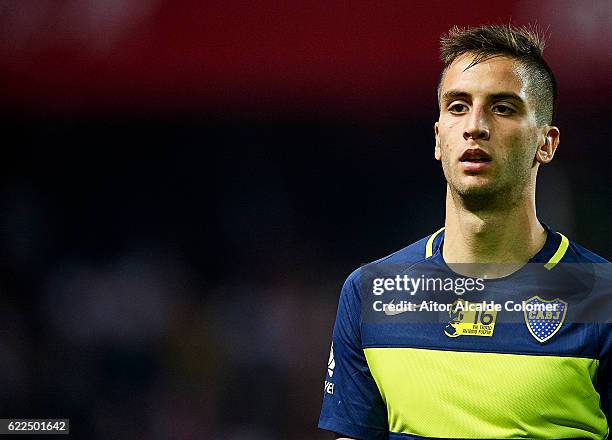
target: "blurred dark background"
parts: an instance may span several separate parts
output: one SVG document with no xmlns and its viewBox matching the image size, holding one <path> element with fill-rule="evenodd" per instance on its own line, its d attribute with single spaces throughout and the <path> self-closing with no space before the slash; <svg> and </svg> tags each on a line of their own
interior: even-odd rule
<svg viewBox="0 0 612 440">
<path fill-rule="evenodd" d="M 443 223 L 444 179 L 433 154 L 433 123 L 437 118 L 438 39 L 450 26 L 489 23 L 537 24 L 548 37 L 547 58 L 558 76 L 560 95 L 557 124 L 563 133 L 556 160 L 540 172 L 538 202 L 540 219 L 606 258 L 612 257 L 609 143 L 612 133 L 607 112 L 612 95 L 612 3 L 605 1 L 416 2 L 88 0 L 0 0 L 0 112 L 4 126 L 0 182 L 0 417 L 70 417 L 74 439 L 329 439 L 316 428 L 338 294 L 345 277 L 360 264 L 384 256 L 438 229 Z"/>
</svg>

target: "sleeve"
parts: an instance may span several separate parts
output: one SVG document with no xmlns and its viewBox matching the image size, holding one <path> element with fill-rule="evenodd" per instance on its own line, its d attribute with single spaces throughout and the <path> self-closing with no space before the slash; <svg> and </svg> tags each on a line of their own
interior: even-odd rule
<svg viewBox="0 0 612 440">
<path fill-rule="evenodd" d="M 386 408 L 375 382 L 371 374 L 362 348 L 360 324 L 361 300 L 354 282 L 355 272 L 346 281 L 341 292 L 332 338 L 332 342 L 323 391 L 323 403 L 318 426 L 322 429 L 360 440 L 369 440 L 388 439 L 388 429 Z"/>
<path fill-rule="evenodd" d="M 609 263 L 596 265 L 597 281 L 594 290 L 596 293 L 589 304 L 588 311 L 595 320 L 599 335 L 599 358 L 600 362 L 597 375 L 596 388 L 600 395 L 600 406 L 607 419 L 608 429 L 612 432 L 612 315 L 611 311 L 612 303 L 612 265 Z"/>
<path fill-rule="evenodd" d="M 612 369 L 610 349 L 612 345 L 612 324 L 604 324 L 600 326 L 600 334 L 603 335 L 603 345 L 605 354 L 601 357 L 597 380 L 597 388 L 600 394 L 601 399 L 600 402 L 601 407 L 607 419 L 609 430 L 612 425 Z"/>
</svg>

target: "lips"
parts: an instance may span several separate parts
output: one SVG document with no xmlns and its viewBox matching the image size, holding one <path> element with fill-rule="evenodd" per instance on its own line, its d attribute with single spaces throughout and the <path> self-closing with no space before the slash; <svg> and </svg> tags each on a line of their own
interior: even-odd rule
<svg viewBox="0 0 612 440">
<path fill-rule="evenodd" d="M 478 163 L 485 162 L 490 162 L 492 159 L 490 155 L 482 149 L 478 148 L 472 148 L 464 151 L 459 160 L 461 162 L 474 162 Z"/>
<path fill-rule="evenodd" d="M 479 148 L 470 148 L 463 152 L 463 153 L 459 159 L 462 170 L 469 175 L 478 175 L 487 171 L 491 166 L 492 157 L 485 151 Z"/>
</svg>

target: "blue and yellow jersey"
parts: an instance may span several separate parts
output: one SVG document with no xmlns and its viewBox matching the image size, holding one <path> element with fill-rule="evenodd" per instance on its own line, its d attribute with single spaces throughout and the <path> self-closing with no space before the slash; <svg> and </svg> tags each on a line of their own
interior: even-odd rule
<svg viewBox="0 0 612 440">
<path fill-rule="evenodd" d="M 612 335 L 610 324 L 610 263 L 545 226 L 548 232 L 545 246 L 523 268 L 505 277 L 487 280 L 479 287 L 478 280 L 464 281 L 474 288 L 457 296 L 457 279 L 461 278 L 447 266 L 442 257 L 443 229 L 389 256 L 359 268 L 348 277 L 341 291 L 324 388 L 324 395 L 319 427 L 354 439 L 516 439 L 520 438 L 557 439 L 605 439 L 608 433 L 608 420 L 612 420 L 612 367 L 609 363 Z M 436 291 L 409 292 L 407 277 L 455 282 L 451 294 L 438 286 Z M 467 304 L 487 304 L 503 304 L 502 310 L 468 309 Z M 442 304 L 439 310 L 422 309 L 424 304 Z M 421 310 L 407 307 L 409 302 Z M 401 303 L 405 308 L 393 308 Z"/>
</svg>

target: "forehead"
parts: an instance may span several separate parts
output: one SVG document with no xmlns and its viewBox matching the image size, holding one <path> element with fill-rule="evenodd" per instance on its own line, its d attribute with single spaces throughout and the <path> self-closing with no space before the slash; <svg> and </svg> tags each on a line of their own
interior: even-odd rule
<svg viewBox="0 0 612 440">
<path fill-rule="evenodd" d="M 528 100 L 528 77 L 524 67 L 517 61 L 503 56 L 499 56 L 485 60 L 468 68 L 473 59 L 473 55 L 466 54 L 459 57 L 446 69 L 440 85 L 440 96 L 450 90 L 464 92 L 473 96 L 483 96 L 508 92 L 513 92 L 526 101 Z"/>
</svg>

